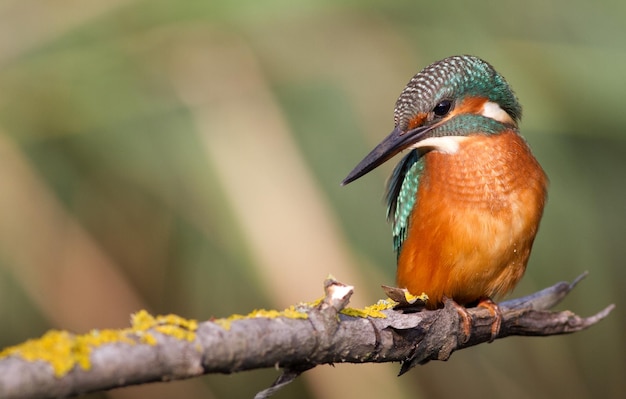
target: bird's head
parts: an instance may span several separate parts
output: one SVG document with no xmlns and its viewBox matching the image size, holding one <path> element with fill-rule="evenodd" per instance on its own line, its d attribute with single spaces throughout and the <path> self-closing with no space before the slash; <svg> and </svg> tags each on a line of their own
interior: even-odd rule
<svg viewBox="0 0 626 399">
<path fill-rule="evenodd" d="M 410 80 L 398 99 L 394 111 L 395 129 L 365 157 L 343 181 L 343 185 L 350 183 L 374 169 L 401 151 L 407 149 L 419 149 L 424 152 L 432 150 L 453 153 L 458 149 L 459 143 L 473 133 L 497 133 L 508 128 L 516 129 L 521 116 L 521 107 L 515 95 L 504 78 L 488 63 L 476 57 L 465 55 L 449 57 L 434 63 L 425 68 Z"/>
</svg>

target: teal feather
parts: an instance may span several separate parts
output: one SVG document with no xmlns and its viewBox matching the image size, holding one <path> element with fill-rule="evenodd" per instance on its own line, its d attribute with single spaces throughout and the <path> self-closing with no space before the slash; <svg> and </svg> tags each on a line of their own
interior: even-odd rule
<svg viewBox="0 0 626 399">
<path fill-rule="evenodd" d="M 418 190 L 420 177 L 423 171 L 424 164 L 420 154 L 417 150 L 412 150 L 401 160 L 395 168 L 389 180 L 387 188 L 387 217 L 392 223 L 394 250 L 399 254 L 401 247 L 407 236 L 409 224 L 410 216 L 415 205 L 417 190 Z"/>
</svg>

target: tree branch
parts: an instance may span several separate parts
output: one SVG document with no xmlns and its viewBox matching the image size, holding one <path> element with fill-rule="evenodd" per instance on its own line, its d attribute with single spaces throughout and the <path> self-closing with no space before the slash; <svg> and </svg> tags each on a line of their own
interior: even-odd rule
<svg viewBox="0 0 626 399">
<path fill-rule="evenodd" d="M 457 308 L 449 300 L 443 309 L 431 311 L 405 305 L 398 310 L 398 303 L 387 299 L 364 309 L 346 308 L 354 288 L 330 279 L 325 282 L 325 297 L 314 303 L 295 306 L 283 311 L 256 311 L 246 316 L 234 315 L 228 318 L 202 322 L 184 319 L 174 315 L 153 317 L 143 310 L 133 316 L 131 328 L 121 330 L 96 330 L 84 335 L 75 335 L 62 331 L 50 331 L 40 338 L 0 351 L 0 398 L 44 398 L 61 397 L 143 383 L 188 378 L 208 373 L 230 373 L 260 368 L 279 367 L 285 370 L 272 387 L 258 394 L 256 398 L 266 398 L 305 371 L 318 365 L 335 363 L 402 362 L 401 374 L 418 364 L 434 360 L 447 360 L 454 351 L 490 341 L 494 316 L 486 309 L 479 307 L 466 309 L 472 321 L 469 339 L 463 332 Z M 611 305 L 591 317 L 583 318 L 569 311 L 554 312 L 548 311 L 571 291 L 583 275 L 573 283 L 562 282 L 526 297 L 501 303 L 502 323 L 497 338 L 515 335 L 541 336 L 570 333 L 585 329 L 605 318 L 615 306 Z"/>
</svg>

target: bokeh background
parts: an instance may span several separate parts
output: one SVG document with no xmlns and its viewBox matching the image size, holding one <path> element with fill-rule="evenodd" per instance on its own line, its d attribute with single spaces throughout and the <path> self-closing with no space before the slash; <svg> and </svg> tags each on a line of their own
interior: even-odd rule
<svg viewBox="0 0 626 399">
<path fill-rule="evenodd" d="M 319 366 L 279 393 L 275 398 L 483 398 L 622 398 L 626 393 L 625 308 L 626 136 L 626 3 L 619 1 L 447 1 L 350 2 L 310 1 L 70 1 L 4 0 L 0 5 L 0 347 L 15 344 L 56 327 L 83 333 L 93 328 L 128 326 L 130 314 L 142 308 L 204 320 L 263 307 L 278 308 L 321 297 L 323 280 L 328 274 L 357 287 L 353 305 L 363 306 L 383 297 L 380 284 L 394 284 L 394 257 L 382 202 L 384 182 L 394 162 L 344 188 L 338 183 L 362 157 L 392 129 L 392 106 L 410 77 L 427 64 L 453 54 L 471 53 L 487 59 L 509 80 L 524 106 L 523 132 L 551 179 L 550 197 L 526 276 L 513 295 L 523 295 L 589 271 L 590 275 L 561 306 L 587 316 L 614 302 L 618 307 L 607 320 L 583 333 L 547 338 L 511 338 L 456 353 L 447 363 L 431 363 L 397 379 L 398 364 Z M 274 381 L 276 370 L 262 370 L 234 375 L 213 375 L 186 381 L 136 387 L 86 396 L 90 398 L 248 398 Z"/>
</svg>

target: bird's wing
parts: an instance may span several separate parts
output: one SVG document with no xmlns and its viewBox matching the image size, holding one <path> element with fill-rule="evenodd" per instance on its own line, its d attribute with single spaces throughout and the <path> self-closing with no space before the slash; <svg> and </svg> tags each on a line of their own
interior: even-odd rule
<svg viewBox="0 0 626 399">
<path fill-rule="evenodd" d="M 406 237 L 411 212 L 415 204 L 420 177 L 424 167 L 423 160 L 418 150 L 412 150 L 405 156 L 401 160 L 395 168 L 388 181 L 386 198 L 387 202 L 387 217 L 392 223 L 394 249 L 398 254 Z"/>
</svg>

